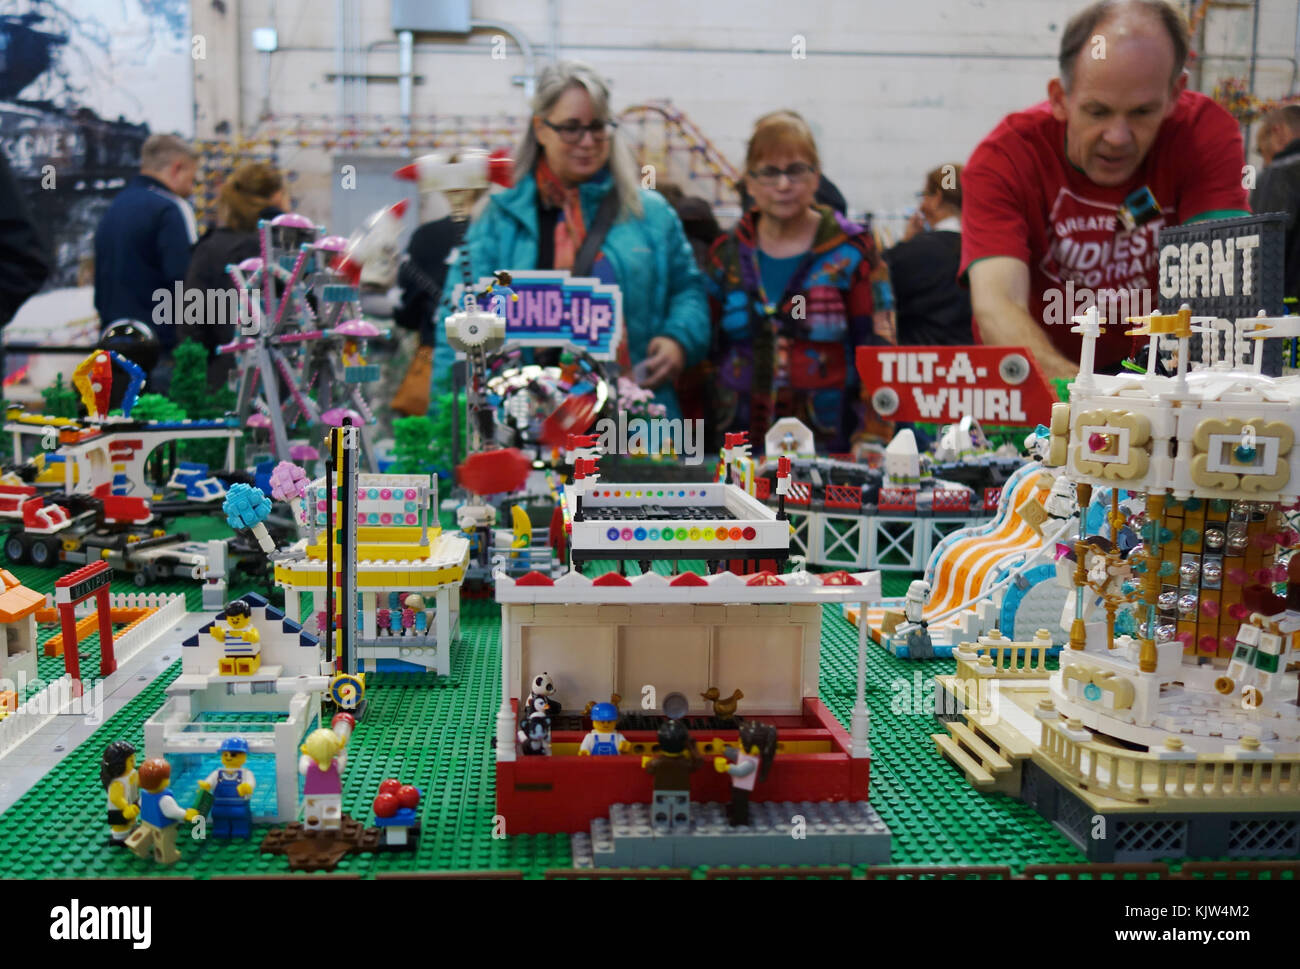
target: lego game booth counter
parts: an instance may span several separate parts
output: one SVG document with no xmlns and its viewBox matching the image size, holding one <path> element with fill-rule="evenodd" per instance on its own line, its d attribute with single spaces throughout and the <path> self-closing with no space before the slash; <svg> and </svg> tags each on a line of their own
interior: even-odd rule
<svg viewBox="0 0 1300 969">
<path fill-rule="evenodd" d="M 857 696 L 850 730 L 846 731 L 818 697 L 823 603 L 869 603 L 881 599 L 879 572 L 737 576 L 729 571 L 706 577 L 687 572 L 673 578 L 651 572 L 630 579 L 611 572 L 593 579 L 575 572 L 554 581 L 536 572 L 515 580 L 499 575 L 496 594 L 502 613 L 502 703 L 496 719 L 497 810 L 511 833 L 579 832 L 618 804 L 650 803 L 654 786 L 640 759 L 654 748 L 664 698 L 675 692 L 689 698 L 687 721 L 704 764 L 691 777 L 692 802 L 726 802 L 730 796 L 730 779 L 712 770 L 708 759 L 720 752 L 713 742 L 737 743 L 737 722 L 720 722 L 701 693 L 716 685 L 725 697 L 738 688 L 744 692 L 736 716 L 777 726 L 780 746 L 769 777 L 754 791 L 754 801 L 865 801 L 868 796 L 870 758 L 865 700 L 866 631 L 859 628 Z M 553 723 L 551 756 L 519 756 L 515 742 L 520 698 L 529 696 L 531 676 L 549 671 L 563 707 Z M 623 698 L 619 730 L 633 747 L 621 756 L 577 756 L 589 723 L 580 715 L 587 700 L 607 701 L 614 693 Z"/>
</svg>

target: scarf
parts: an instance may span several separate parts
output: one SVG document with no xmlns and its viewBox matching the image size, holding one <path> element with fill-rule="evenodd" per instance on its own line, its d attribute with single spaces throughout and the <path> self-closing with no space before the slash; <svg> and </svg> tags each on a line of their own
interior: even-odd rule
<svg viewBox="0 0 1300 969">
<path fill-rule="evenodd" d="M 577 253 L 586 235 L 578 187 L 569 188 L 557 177 L 543 156 L 536 165 L 535 174 L 539 197 L 546 207 L 561 210 L 561 216 L 556 222 L 554 242 L 554 270 L 572 269 Z"/>
</svg>

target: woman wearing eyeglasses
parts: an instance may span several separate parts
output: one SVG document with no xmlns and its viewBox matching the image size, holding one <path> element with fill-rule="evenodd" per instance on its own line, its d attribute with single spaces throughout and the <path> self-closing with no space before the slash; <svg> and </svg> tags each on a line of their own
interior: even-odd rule
<svg viewBox="0 0 1300 969">
<path fill-rule="evenodd" d="M 620 285 L 625 325 L 624 366 L 637 365 L 641 384 L 653 390 L 671 418 L 680 414 L 672 383 L 685 367 L 702 360 L 709 346 L 709 320 L 703 281 L 677 215 L 663 196 L 640 188 L 640 174 L 611 117 L 607 87 L 591 68 L 571 61 L 546 67 L 538 79 L 532 121 L 516 154 L 515 187 L 493 197 L 466 237 L 475 280 L 498 270 L 565 269 Z M 440 320 L 450 311 L 450 290 L 461 278 L 449 273 Z M 600 240 L 593 257 L 583 252 L 590 233 Z M 441 339 L 438 351 L 446 356 L 438 372 L 449 365 L 450 353 Z"/>
<path fill-rule="evenodd" d="M 887 277 L 870 233 L 814 200 L 820 169 L 816 145 L 806 122 L 794 112 L 778 111 L 759 119 L 747 148 L 745 184 L 753 205 L 736 227 L 713 244 L 707 273 L 719 343 L 714 352 L 717 431 L 750 430 L 750 442 L 759 450 L 769 426 L 780 417 L 795 416 L 813 430 L 820 453 L 846 451 L 863 418 L 853 348 L 866 342 L 893 342 L 892 320 L 886 312 L 874 313 L 873 282 L 887 288 Z"/>
</svg>

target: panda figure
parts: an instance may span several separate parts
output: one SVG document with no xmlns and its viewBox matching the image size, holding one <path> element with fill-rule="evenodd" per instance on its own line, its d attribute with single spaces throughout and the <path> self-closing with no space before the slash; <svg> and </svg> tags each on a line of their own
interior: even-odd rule
<svg viewBox="0 0 1300 969">
<path fill-rule="evenodd" d="M 561 704 L 553 699 L 555 688 L 554 682 L 548 672 L 543 672 L 533 677 L 530 686 L 530 693 L 523 705 L 521 715 L 528 717 L 540 715 L 549 719 L 559 715 L 561 708 Z"/>
<path fill-rule="evenodd" d="M 517 736 L 522 754 L 526 756 L 547 756 L 551 753 L 550 730 L 549 720 L 543 715 L 535 714 L 528 717 L 522 721 Z"/>
</svg>

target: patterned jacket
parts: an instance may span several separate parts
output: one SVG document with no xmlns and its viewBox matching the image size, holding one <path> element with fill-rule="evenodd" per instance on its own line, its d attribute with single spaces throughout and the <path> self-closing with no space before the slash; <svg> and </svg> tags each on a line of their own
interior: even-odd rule
<svg viewBox="0 0 1300 969">
<path fill-rule="evenodd" d="M 785 294 L 765 294 L 760 277 L 756 230 L 758 212 L 750 211 L 733 230 L 716 240 L 710 252 L 706 279 L 715 321 L 713 425 L 715 432 L 748 430 L 755 453 L 761 450 L 766 429 L 779 417 L 796 416 L 813 430 L 820 453 L 847 451 L 851 438 L 860 426 L 863 410 L 854 358 L 855 346 L 881 342 L 873 333 L 873 281 L 885 278 L 885 270 L 869 232 L 824 206 L 818 206 L 823 218 L 810 249 L 796 269 Z"/>
</svg>

